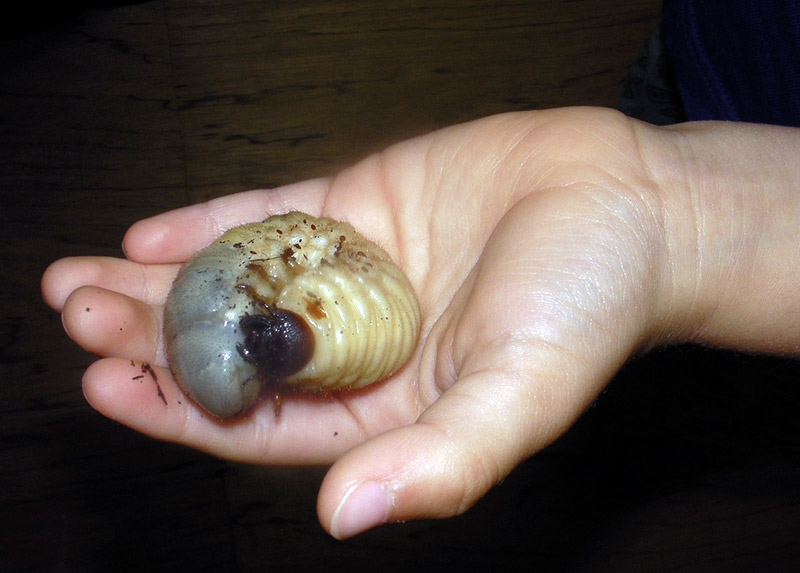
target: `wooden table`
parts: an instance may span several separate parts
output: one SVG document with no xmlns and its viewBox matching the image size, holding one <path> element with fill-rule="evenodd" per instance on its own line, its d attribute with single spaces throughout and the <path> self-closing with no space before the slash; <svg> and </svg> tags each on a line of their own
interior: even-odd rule
<svg viewBox="0 0 800 573">
<path fill-rule="evenodd" d="M 2 409 L 0 453 L 0 569 L 49 571 L 330 569 L 398 571 L 483 569 L 521 563 L 535 570 L 786 570 L 800 565 L 800 390 L 796 363 L 681 348 L 632 363 L 573 430 L 548 450 L 525 463 L 471 511 L 457 519 L 390 526 L 343 543 L 328 538 L 316 522 L 315 495 L 325 468 L 260 468 L 227 463 L 174 445 L 155 442 L 101 417 L 84 402 L 80 389 L 81 372 L 93 360 L 65 338 L 58 316 L 40 302 L 38 280 L 45 266 L 57 257 L 85 254 L 121 255 L 119 244 L 126 227 L 143 216 L 221 195 L 329 174 L 386 144 L 450 124 L 498 112 L 575 104 L 615 105 L 626 70 L 658 20 L 659 0 L 384 1 L 304 2 L 156 0 L 138 3 L 111 2 L 103 9 L 23 7 L 24 17 L 8 19 L 0 53 L 1 226 L 0 343 Z"/>
</svg>

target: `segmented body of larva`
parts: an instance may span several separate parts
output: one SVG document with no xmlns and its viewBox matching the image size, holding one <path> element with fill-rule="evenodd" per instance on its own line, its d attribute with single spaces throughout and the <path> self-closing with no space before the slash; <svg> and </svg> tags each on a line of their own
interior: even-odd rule
<svg viewBox="0 0 800 573">
<path fill-rule="evenodd" d="M 420 325 L 419 303 L 407 278 L 382 249 L 359 234 L 349 224 L 294 212 L 232 229 L 186 264 L 179 273 L 167 300 L 164 318 L 164 334 L 169 364 L 183 391 L 209 412 L 224 419 L 244 412 L 254 404 L 264 384 L 276 390 L 294 389 L 314 391 L 360 388 L 389 376 L 406 362 L 416 346 Z"/>
</svg>

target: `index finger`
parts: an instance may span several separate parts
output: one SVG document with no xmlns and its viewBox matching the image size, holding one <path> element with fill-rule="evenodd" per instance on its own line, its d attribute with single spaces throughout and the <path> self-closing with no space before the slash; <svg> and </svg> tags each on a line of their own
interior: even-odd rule
<svg viewBox="0 0 800 573">
<path fill-rule="evenodd" d="M 139 221 L 129 228 L 123 240 L 123 250 L 130 260 L 141 263 L 181 263 L 212 242 L 227 230 L 236 226 L 265 219 L 270 215 L 298 209 L 316 216 L 321 211 L 324 198 L 329 186 L 329 179 L 315 179 L 270 190 L 254 190 L 221 197 L 210 201 L 173 210 Z"/>
</svg>

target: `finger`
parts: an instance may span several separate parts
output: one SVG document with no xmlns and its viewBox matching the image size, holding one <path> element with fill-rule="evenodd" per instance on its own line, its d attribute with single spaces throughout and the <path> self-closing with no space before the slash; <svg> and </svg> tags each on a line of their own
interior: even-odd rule
<svg viewBox="0 0 800 573">
<path fill-rule="evenodd" d="M 472 373 L 463 378 L 422 415 L 417 423 L 389 431 L 352 449 L 332 467 L 320 490 L 318 512 L 322 525 L 336 538 L 347 538 L 379 525 L 412 519 L 449 517 L 464 512 L 507 475 L 518 463 L 562 434 L 599 392 L 606 378 L 602 374 L 592 382 L 578 387 L 573 381 L 577 379 L 585 380 L 585 375 L 565 366 L 569 363 L 560 352 L 547 349 L 535 354 L 523 347 L 504 356 L 514 365 L 527 364 L 531 355 L 540 362 L 536 371 L 492 367 Z"/>
<path fill-rule="evenodd" d="M 166 364 L 161 344 L 160 307 L 154 307 L 135 299 L 116 292 L 93 286 L 85 286 L 77 289 L 68 297 L 64 305 L 62 320 L 68 335 L 85 350 L 103 356 L 127 357 L 160 364 Z"/>
<path fill-rule="evenodd" d="M 107 417 L 157 439 L 178 443 L 228 459 L 249 463 L 272 464 L 328 464 L 363 439 L 361 428 L 344 403 L 334 396 L 283 396 L 280 411 L 276 413 L 274 398 L 266 393 L 246 416 L 224 421 L 220 421 L 199 408 L 182 392 L 167 368 L 136 360 L 117 358 L 96 361 L 83 376 L 83 392 L 91 406 Z"/>
<path fill-rule="evenodd" d="M 54 262 L 44 272 L 41 283 L 42 293 L 45 302 L 57 311 L 61 311 L 66 300 L 72 292 L 82 286 L 92 285 L 123 294 L 149 304 L 163 304 L 178 269 L 178 265 L 143 265 L 122 259 L 107 257 L 69 257 Z"/>
<path fill-rule="evenodd" d="M 273 214 L 296 210 L 319 214 L 329 184 L 327 179 L 316 179 L 271 190 L 256 190 L 235 194 L 160 214 L 140 221 L 131 226 L 123 240 L 123 248 L 129 259 L 143 263 L 176 263 L 184 261 L 215 240 L 228 229 L 242 224 L 261 220 Z"/>
</svg>

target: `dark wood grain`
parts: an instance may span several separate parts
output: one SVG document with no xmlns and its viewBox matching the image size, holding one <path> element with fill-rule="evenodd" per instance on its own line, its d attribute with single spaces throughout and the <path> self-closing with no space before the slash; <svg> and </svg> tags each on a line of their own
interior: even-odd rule
<svg viewBox="0 0 800 573">
<path fill-rule="evenodd" d="M 0 538 L 0 570 L 25 571 L 348 569 L 414 570 L 477 569 L 522 564 L 540 570 L 788 570 L 800 564 L 800 395 L 797 364 L 682 348 L 631 364 L 566 438 L 519 468 L 473 510 L 454 520 L 394 525 L 340 544 L 327 537 L 316 522 L 315 499 L 324 468 L 261 468 L 232 464 L 141 436 L 95 414 L 80 394 L 80 374 L 93 359 L 68 342 L 57 316 L 39 300 L 39 277 L 48 263 L 62 256 L 88 254 L 121 255 L 120 238 L 131 222 L 160 211 L 228 193 L 326 175 L 393 141 L 495 112 L 576 104 L 614 105 L 623 76 L 658 18 L 659 0 L 477 1 L 300 2 L 159 0 L 94 8 L 69 3 L 45 16 L 32 7 L 0 45 L 0 234 L 0 350 L 1 370 L 0 504 L 4 526 Z"/>
</svg>

